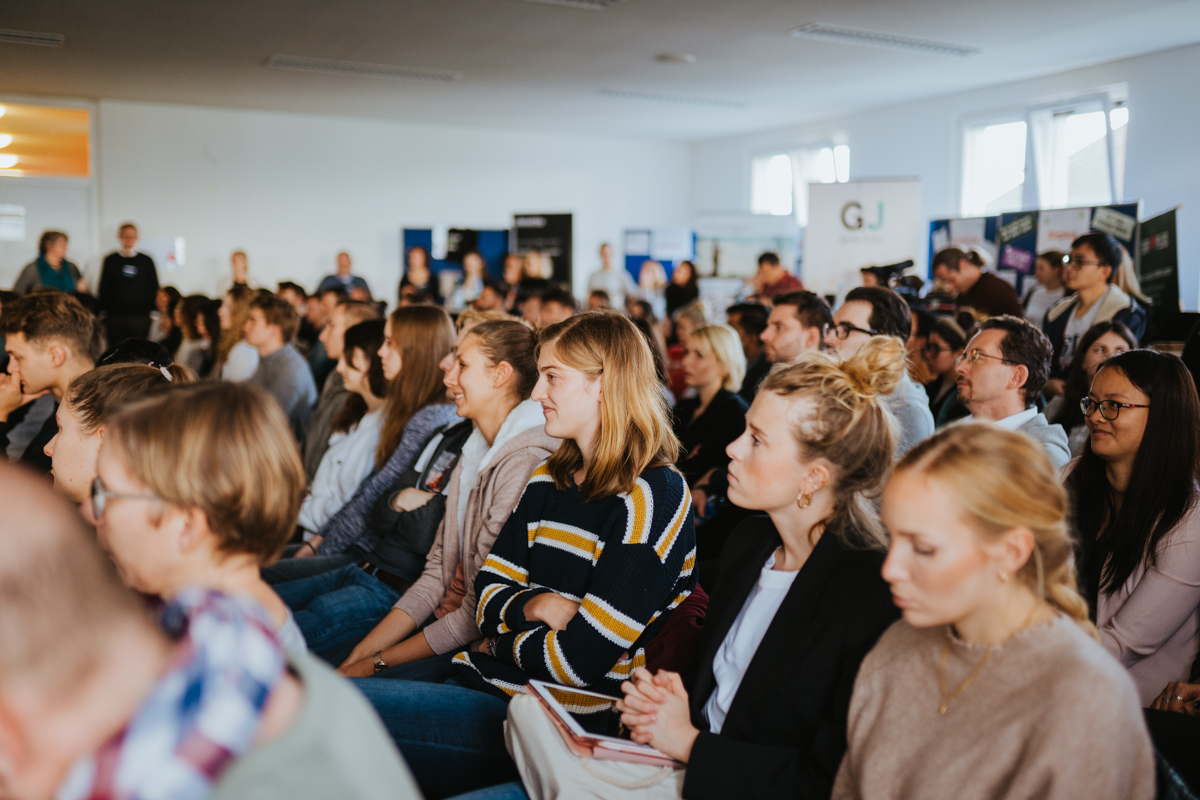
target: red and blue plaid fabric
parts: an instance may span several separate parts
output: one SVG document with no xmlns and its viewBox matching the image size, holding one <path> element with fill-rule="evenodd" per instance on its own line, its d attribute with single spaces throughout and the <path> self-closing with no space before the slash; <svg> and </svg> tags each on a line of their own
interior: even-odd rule
<svg viewBox="0 0 1200 800">
<path fill-rule="evenodd" d="M 286 657 L 262 611 L 254 604 L 206 590 L 189 588 L 164 607 L 161 619 L 166 632 L 179 642 L 171 664 L 124 730 L 115 735 L 90 757 L 77 763 L 56 795 L 56 800 L 198 800 L 208 795 L 221 775 L 253 743 L 268 696 L 285 674 Z"/>
</svg>

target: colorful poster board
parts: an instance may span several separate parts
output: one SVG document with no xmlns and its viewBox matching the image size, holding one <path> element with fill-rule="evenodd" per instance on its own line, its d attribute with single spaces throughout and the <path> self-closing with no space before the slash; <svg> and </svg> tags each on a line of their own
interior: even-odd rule
<svg viewBox="0 0 1200 800">
<path fill-rule="evenodd" d="M 523 253 L 533 250 L 537 250 L 550 257 L 553 265 L 552 279 L 559 283 L 570 286 L 572 282 L 572 253 L 573 223 L 571 214 L 514 214 L 514 252 Z"/>
</svg>

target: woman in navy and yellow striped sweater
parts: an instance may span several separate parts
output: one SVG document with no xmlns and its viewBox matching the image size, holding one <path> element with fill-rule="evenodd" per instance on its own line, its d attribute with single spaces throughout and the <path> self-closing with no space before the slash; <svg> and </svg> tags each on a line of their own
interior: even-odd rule
<svg viewBox="0 0 1200 800">
<path fill-rule="evenodd" d="M 564 440 L 555 454 L 533 472 L 519 503 L 497 539 L 477 579 L 477 622 L 485 639 L 455 657 L 440 683 L 369 679 L 355 681 L 375 705 L 426 794 L 444 796 L 502 783 L 517 776 L 502 739 L 507 700 L 532 677 L 619 695 L 621 682 L 645 662 L 645 645 L 694 587 L 695 537 L 689 493 L 682 475 L 672 467 L 679 450 L 646 341 L 626 317 L 597 311 L 546 328 L 539 338 L 539 380 L 532 397 L 543 404 L 548 435 Z"/>
</svg>

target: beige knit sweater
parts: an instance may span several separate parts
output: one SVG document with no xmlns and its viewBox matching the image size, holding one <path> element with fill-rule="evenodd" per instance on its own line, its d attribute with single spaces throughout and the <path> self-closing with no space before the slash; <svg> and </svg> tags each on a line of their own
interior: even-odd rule
<svg viewBox="0 0 1200 800">
<path fill-rule="evenodd" d="M 1106 800 L 1151 800 L 1156 790 L 1154 757 L 1135 688 L 1125 671 L 1100 645 L 1069 619 L 1063 617 L 1021 632 L 992 652 L 989 662 L 964 692 L 950 702 L 946 714 L 939 714 L 938 664 L 946 641 L 947 628 L 916 629 L 899 620 L 883 636 L 864 661 L 855 684 L 848 723 L 848 747 L 833 788 L 833 800 L 899 798 Z M 957 689 L 984 656 L 985 648 L 954 639 L 946 667 L 946 686 Z"/>
</svg>

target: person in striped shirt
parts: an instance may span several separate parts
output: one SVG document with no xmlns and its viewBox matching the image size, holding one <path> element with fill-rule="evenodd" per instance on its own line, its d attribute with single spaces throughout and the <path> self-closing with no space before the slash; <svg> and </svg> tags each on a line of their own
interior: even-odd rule
<svg viewBox="0 0 1200 800">
<path fill-rule="evenodd" d="M 534 471 L 513 513 L 501 531 L 476 580 L 477 622 L 485 638 L 473 650 L 456 654 L 450 676 L 438 683 L 363 678 L 355 682 L 377 709 L 426 794 L 443 797 L 515 780 L 516 771 L 504 748 L 503 726 L 508 698 L 520 692 L 531 677 L 620 696 L 620 683 L 646 661 L 645 646 L 695 587 L 695 535 L 690 497 L 684 478 L 673 466 L 680 452 L 646 341 L 628 319 L 611 312 L 589 312 L 543 329 L 538 344 L 539 379 L 531 397 L 543 405 L 547 434 L 563 441 L 556 453 Z"/>
</svg>

